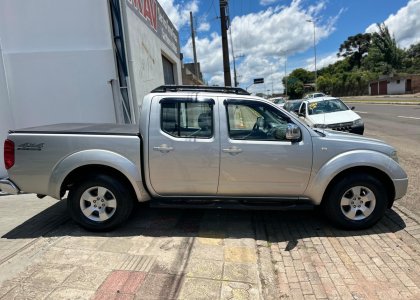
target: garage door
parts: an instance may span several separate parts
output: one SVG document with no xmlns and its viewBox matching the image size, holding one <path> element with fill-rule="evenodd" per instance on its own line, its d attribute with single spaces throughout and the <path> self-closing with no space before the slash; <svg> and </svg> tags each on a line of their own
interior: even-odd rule
<svg viewBox="0 0 420 300">
<path fill-rule="evenodd" d="M 164 75 L 164 83 L 167 84 L 175 84 L 174 71 L 173 65 L 166 57 L 162 56 L 163 69 Z"/>
<path fill-rule="evenodd" d="M 387 93 L 387 81 L 380 81 L 379 84 L 379 95 L 386 95 Z"/>
</svg>

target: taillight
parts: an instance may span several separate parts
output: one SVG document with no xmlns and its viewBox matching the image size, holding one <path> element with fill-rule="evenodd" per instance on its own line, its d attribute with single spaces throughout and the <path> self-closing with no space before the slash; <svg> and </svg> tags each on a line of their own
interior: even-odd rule
<svg viewBox="0 0 420 300">
<path fill-rule="evenodd" d="M 15 162 L 14 143 L 14 142 L 8 139 L 6 139 L 4 143 L 4 159 L 5 167 L 6 169 L 10 169 L 14 164 Z"/>
</svg>

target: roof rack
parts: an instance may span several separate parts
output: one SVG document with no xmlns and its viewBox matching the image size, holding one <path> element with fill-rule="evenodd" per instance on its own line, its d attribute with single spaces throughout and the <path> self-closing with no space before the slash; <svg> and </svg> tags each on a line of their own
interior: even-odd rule
<svg viewBox="0 0 420 300">
<path fill-rule="evenodd" d="M 251 94 L 242 88 L 232 87 L 207 86 L 201 85 L 162 85 L 152 90 L 151 93 L 168 92 L 186 91 L 203 92 L 227 93 L 234 94 L 245 95 L 249 95 Z"/>
</svg>

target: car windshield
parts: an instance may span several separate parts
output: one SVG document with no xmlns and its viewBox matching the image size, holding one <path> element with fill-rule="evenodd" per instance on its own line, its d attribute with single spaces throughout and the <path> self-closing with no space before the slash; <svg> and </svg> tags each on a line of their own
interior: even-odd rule
<svg viewBox="0 0 420 300">
<path fill-rule="evenodd" d="M 309 115 L 314 115 L 324 113 L 329 113 L 348 110 L 349 109 L 341 100 L 337 99 L 332 99 L 330 100 L 324 100 L 316 102 L 309 103 L 308 110 Z"/>
<path fill-rule="evenodd" d="M 290 101 L 286 103 L 284 108 L 289 111 L 293 111 L 297 110 L 302 102 L 303 101 Z"/>
<path fill-rule="evenodd" d="M 315 98 L 327 96 L 325 94 L 321 93 L 311 93 L 313 94 L 309 94 L 304 97 L 306 99 L 310 99 Z"/>
<path fill-rule="evenodd" d="M 285 102 L 285 100 L 281 98 L 276 98 L 278 99 L 274 99 L 273 102 L 275 104 L 281 104 Z"/>
</svg>

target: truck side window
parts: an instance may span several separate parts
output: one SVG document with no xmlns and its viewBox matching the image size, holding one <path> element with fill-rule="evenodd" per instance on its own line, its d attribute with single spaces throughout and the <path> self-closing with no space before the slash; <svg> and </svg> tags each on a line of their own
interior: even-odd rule
<svg viewBox="0 0 420 300">
<path fill-rule="evenodd" d="M 175 137 L 211 138 L 213 135 L 213 103 L 199 102 L 178 101 L 176 102 L 161 103 L 161 127 L 162 131 Z"/>
<path fill-rule="evenodd" d="M 228 119 L 228 126 L 229 136 L 231 139 L 242 140 L 273 140 L 277 141 L 286 140 L 286 133 L 287 125 L 291 121 L 278 110 L 269 105 L 263 103 L 250 101 L 242 101 L 236 102 L 227 100 L 226 107 Z"/>
</svg>

